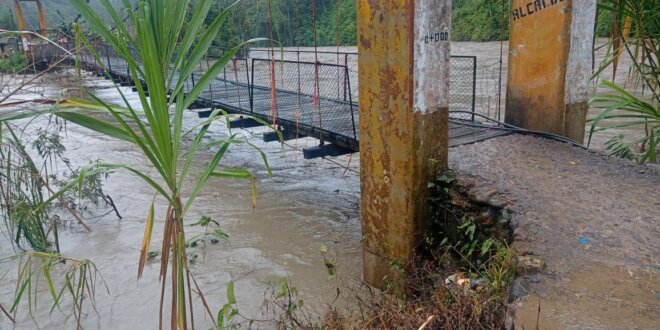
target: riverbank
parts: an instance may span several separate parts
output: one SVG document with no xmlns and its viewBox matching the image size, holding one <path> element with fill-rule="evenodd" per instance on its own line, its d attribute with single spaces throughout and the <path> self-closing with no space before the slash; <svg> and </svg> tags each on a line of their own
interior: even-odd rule
<svg viewBox="0 0 660 330">
<path fill-rule="evenodd" d="M 509 205 L 515 212 L 514 246 L 520 253 L 545 262 L 545 268 L 530 269 L 529 274 L 520 278 L 519 283 L 530 294 L 515 302 L 517 327 L 531 329 L 536 326 L 537 318 L 541 329 L 656 329 L 660 318 L 660 304 L 656 296 L 660 290 L 660 247 L 657 242 L 660 231 L 660 204 L 658 198 L 660 183 L 660 170 L 656 165 L 639 166 L 629 161 L 618 159 L 553 141 L 529 136 L 513 135 L 450 149 L 450 167 L 458 172 L 480 176 L 509 199 Z"/>
</svg>

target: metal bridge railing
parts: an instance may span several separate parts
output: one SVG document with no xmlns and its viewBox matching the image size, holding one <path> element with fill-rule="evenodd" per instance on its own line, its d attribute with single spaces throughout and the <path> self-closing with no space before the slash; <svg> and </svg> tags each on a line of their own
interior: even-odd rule
<svg viewBox="0 0 660 330">
<path fill-rule="evenodd" d="M 450 118 L 454 119 L 467 120 L 473 122 L 475 121 L 476 103 L 476 86 L 477 60 L 477 56 L 451 56 L 450 61 L 450 66 L 449 111 L 460 111 L 462 112 L 450 113 Z"/>
<path fill-rule="evenodd" d="M 476 103 L 477 57 L 473 56 L 451 55 L 450 60 L 450 94 L 449 107 L 451 111 L 459 111 L 476 112 Z M 289 49 L 283 50 L 275 49 L 275 58 L 294 61 L 315 62 L 317 57 L 321 63 L 341 65 L 348 67 L 348 77 L 346 85 L 350 85 L 350 89 L 346 94 L 350 93 L 354 101 L 357 102 L 359 96 L 358 79 L 358 52 L 329 51 L 323 50 L 316 51 L 308 49 L 293 50 Z M 251 48 L 249 54 L 250 58 L 271 58 L 271 50 L 266 48 Z M 454 113 L 451 118 L 474 121 L 476 116 L 463 113 Z"/>
<path fill-rule="evenodd" d="M 342 141 L 357 148 L 359 133 L 357 53 L 343 52 L 332 52 L 296 51 L 284 50 L 279 60 L 271 61 L 269 52 L 262 51 L 266 58 L 258 58 L 259 50 L 253 49 L 249 58 L 236 58 L 229 62 L 200 97 L 207 105 L 235 112 L 251 114 L 272 122 L 272 110 L 280 123 L 288 123 L 289 127 L 301 127 L 305 135 Z M 450 74 L 450 111 L 461 111 L 450 114 L 451 118 L 471 121 L 475 121 L 477 56 L 452 56 Z M 130 75 L 126 61 L 110 47 L 95 39 L 92 44 L 102 63 L 97 63 L 89 51 L 83 48 L 79 53 L 81 62 L 89 68 L 100 70 L 100 64 L 115 77 L 126 78 Z M 220 58 L 209 55 L 186 81 L 186 91 L 190 91 L 204 73 Z M 136 58 L 135 49 L 130 54 Z"/>
<path fill-rule="evenodd" d="M 313 133 L 321 135 L 335 135 L 345 137 L 357 141 L 359 137 L 357 126 L 357 103 L 353 101 L 350 90 L 349 71 L 347 66 L 332 64 L 283 60 L 257 59 L 253 57 L 251 69 L 251 84 L 253 103 L 252 112 L 271 119 L 272 93 L 271 85 L 275 85 L 276 115 L 278 119 L 294 123 L 299 127 L 315 128 Z M 273 63 L 275 74 L 274 78 L 273 75 Z"/>
</svg>

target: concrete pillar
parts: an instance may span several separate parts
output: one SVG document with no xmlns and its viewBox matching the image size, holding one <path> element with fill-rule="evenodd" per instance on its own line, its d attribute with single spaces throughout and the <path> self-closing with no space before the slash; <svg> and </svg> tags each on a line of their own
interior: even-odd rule
<svg viewBox="0 0 660 330">
<path fill-rule="evenodd" d="M 393 264 L 404 263 L 414 254 L 415 248 L 423 237 L 428 217 L 427 197 L 428 183 L 438 171 L 447 167 L 449 73 L 451 0 L 398 0 L 376 1 L 358 0 L 359 77 L 361 186 L 361 210 L 364 252 L 364 278 L 368 283 L 381 288 L 385 287 L 384 277 L 394 277 Z"/>
<path fill-rule="evenodd" d="M 558 134 L 582 143 L 584 139 L 589 83 L 592 70 L 592 49 L 597 0 L 511 0 L 508 83 L 505 122 L 528 129 Z"/>
</svg>

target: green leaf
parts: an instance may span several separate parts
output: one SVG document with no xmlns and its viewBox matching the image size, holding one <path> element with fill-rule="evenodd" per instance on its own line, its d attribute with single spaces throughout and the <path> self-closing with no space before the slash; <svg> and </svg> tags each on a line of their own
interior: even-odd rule
<svg viewBox="0 0 660 330">
<path fill-rule="evenodd" d="M 228 284 L 227 289 L 227 295 L 228 303 L 233 305 L 237 303 L 236 300 L 234 292 L 234 282 L 232 281 L 231 280 Z"/>
<path fill-rule="evenodd" d="M 126 131 L 119 127 L 109 124 L 108 123 L 89 116 L 73 112 L 58 111 L 54 114 L 66 120 L 108 136 L 113 137 L 125 141 L 135 143 L 134 139 Z"/>
<path fill-rule="evenodd" d="M 490 251 L 490 247 L 491 248 L 493 244 L 493 240 L 490 238 L 483 242 L 483 243 L 481 247 L 481 256 L 483 256 Z"/>
</svg>

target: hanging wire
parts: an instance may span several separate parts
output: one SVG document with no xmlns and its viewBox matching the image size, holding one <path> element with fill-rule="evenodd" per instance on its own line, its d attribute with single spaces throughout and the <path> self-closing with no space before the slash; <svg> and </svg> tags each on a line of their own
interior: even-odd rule
<svg viewBox="0 0 660 330">
<path fill-rule="evenodd" d="M 339 51 L 340 45 L 340 4 L 339 0 L 335 0 L 336 6 L 336 29 L 335 33 L 336 33 L 335 37 L 336 45 L 336 64 L 340 66 L 340 55 Z M 341 84 L 340 79 L 342 70 L 337 69 L 337 97 L 339 100 L 340 96 Z"/>
<path fill-rule="evenodd" d="M 340 0 L 336 0 L 336 47 L 337 65 L 340 65 L 340 55 L 339 50 L 341 41 L 340 34 Z M 344 73 L 344 79 L 350 79 L 346 75 L 347 69 L 342 70 L 338 69 L 337 72 L 337 98 L 340 98 L 341 88 L 341 81 L 340 77 L 342 72 Z M 351 164 L 353 157 L 353 152 L 348 157 L 344 172 L 343 171 L 343 176 L 346 176 Z M 352 108 L 349 109 L 352 111 Z"/>
<path fill-rule="evenodd" d="M 270 52 L 271 56 L 270 67 L 271 103 L 271 112 L 272 124 L 274 129 L 279 130 L 277 124 L 277 105 L 276 92 L 275 59 L 274 49 L 273 42 L 273 25 L 272 4 L 272 0 L 268 0 L 268 17 L 269 47 Z"/>
<path fill-rule="evenodd" d="M 296 23 L 295 40 L 297 51 L 296 53 L 297 55 L 297 111 L 295 115 L 296 121 L 296 136 L 295 147 L 299 146 L 298 145 L 299 133 L 299 129 L 300 119 L 302 115 L 302 104 L 301 99 L 302 95 L 301 88 L 300 53 L 300 7 L 299 0 L 296 0 Z"/>
<path fill-rule="evenodd" d="M 497 120 L 501 120 L 502 91 L 503 87 L 502 88 L 503 70 L 504 39 L 505 29 L 505 21 L 508 16 L 508 11 L 506 7 L 507 1 L 502 0 L 502 18 L 500 24 L 500 46 L 499 69 L 498 92 L 497 99 L 498 103 L 497 104 Z"/>
<path fill-rule="evenodd" d="M 235 56 L 232 60 L 233 67 L 234 71 L 234 76 L 236 84 L 236 91 L 238 99 L 239 106 L 242 110 L 241 97 L 240 89 L 239 85 L 240 85 L 238 77 L 238 58 L 236 57 Z"/>
<path fill-rule="evenodd" d="M 320 145 L 324 145 L 323 130 L 321 112 L 320 102 L 319 97 L 319 65 L 320 63 L 318 55 L 317 23 L 316 10 L 316 0 L 312 0 L 312 16 L 313 22 L 314 44 L 315 65 L 314 66 L 314 88 L 313 103 L 315 108 L 317 109 L 319 126 L 319 135 Z"/>
</svg>

